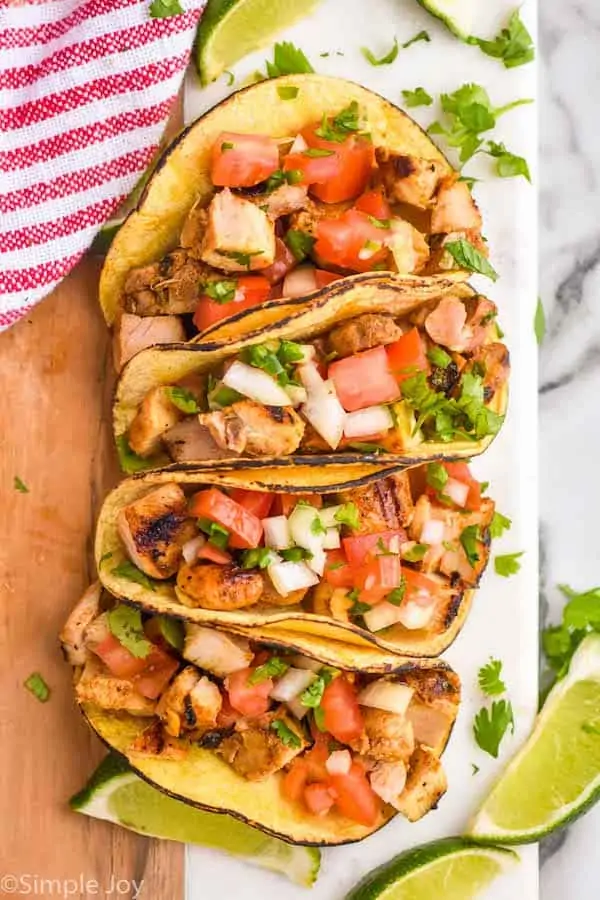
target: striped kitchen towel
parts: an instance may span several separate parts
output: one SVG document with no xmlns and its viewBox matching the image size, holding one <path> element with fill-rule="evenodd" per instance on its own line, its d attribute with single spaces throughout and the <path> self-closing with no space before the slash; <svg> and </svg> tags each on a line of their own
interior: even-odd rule
<svg viewBox="0 0 600 900">
<path fill-rule="evenodd" d="M 19 319 L 69 272 L 89 246 L 96 232 L 129 194 L 153 156 L 183 78 L 204 0 L 181 0 L 186 12 L 162 18 L 150 17 L 150 0 L 0 0 L 0 332 Z M 164 0 L 154 0 L 153 9 L 170 4 Z"/>
</svg>

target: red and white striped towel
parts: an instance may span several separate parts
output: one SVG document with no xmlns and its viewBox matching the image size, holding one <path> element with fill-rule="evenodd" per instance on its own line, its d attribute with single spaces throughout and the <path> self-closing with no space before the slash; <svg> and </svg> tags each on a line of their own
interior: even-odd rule
<svg viewBox="0 0 600 900">
<path fill-rule="evenodd" d="M 19 319 L 69 272 L 89 246 L 97 231 L 134 187 L 156 149 L 184 73 L 204 0 L 182 0 L 186 13 L 159 19 L 149 17 L 150 0 L 0 0 L 0 332 Z"/>
</svg>

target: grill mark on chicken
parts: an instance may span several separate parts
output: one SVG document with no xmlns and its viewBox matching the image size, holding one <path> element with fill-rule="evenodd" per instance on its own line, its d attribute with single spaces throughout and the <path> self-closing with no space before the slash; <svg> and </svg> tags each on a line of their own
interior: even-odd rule
<svg viewBox="0 0 600 900">
<path fill-rule="evenodd" d="M 448 629 L 453 623 L 459 612 L 463 598 L 463 594 L 462 593 L 453 595 L 446 607 L 444 614 L 443 621 L 444 629 Z"/>
<path fill-rule="evenodd" d="M 205 749 L 210 749 L 214 750 L 220 746 L 226 738 L 230 737 L 234 732 L 234 727 L 233 725 L 226 728 L 209 731 L 203 734 L 200 738 L 198 742 L 201 747 Z"/>
<path fill-rule="evenodd" d="M 190 730 L 194 728 L 197 722 L 197 718 L 194 710 L 192 704 L 191 699 L 189 694 L 184 697 L 184 716 L 185 722 L 187 726 Z"/>
<path fill-rule="evenodd" d="M 155 561 L 162 556 L 161 548 L 156 547 L 156 543 L 169 543 L 176 539 L 179 530 L 186 519 L 186 515 L 170 512 L 157 519 L 145 519 L 142 524 L 142 530 L 135 537 L 136 546 L 141 550 L 148 550 Z"/>
</svg>

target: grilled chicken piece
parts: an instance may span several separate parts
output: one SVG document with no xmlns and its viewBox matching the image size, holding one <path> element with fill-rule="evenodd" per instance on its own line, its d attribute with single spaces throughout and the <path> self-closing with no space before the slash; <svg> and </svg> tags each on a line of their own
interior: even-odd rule
<svg viewBox="0 0 600 900">
<path fill-rule="evenodd" d="M 124 290 L 124 306 L 126 310 L 139 316 L 179 315 L 194 312 L 206 281 L 222 277 L 212 269 L 189 257 L 185 250 L 178 249 L 166 255 L 161 261 L 131 271 L 126 280 Z"/>
<path fill-rule="evenodd" d="M 183 732 L 193 732 L 198 736 L 216 726 L 217 718 L 222 706 L 222 697 L 218 686 L 207 677 L 201 675 L 195 667 L 187 666 L 172 681 L 160 698 L 156 708 L 156 713 L 163 722 L 167 734 L 178 738 Z"/>
<path fill-rule="evenodd" d="M 300 444 L 304 431 L 304 423 L 300 416 L 290 407 L 266 406 L 251 400 L 242 400 L 225 409 L 199 415 L 199 422 L 207 427 L 218 446 L 236 453 L 244 453 L 250 456 L 285 456 L 294 452 Z"/>
<path fill-rule="evenodd" d="M 84 665 L 88 656 L 85 640 L 85 633 L 87 628 L 98 615 L 100 611 L 100 602 L 102 591 L 101 583 L 97 581 L 88 587 L 69 616 L 59 636 L 67 661 L 74 666 Z"/>
<path fill-rule="evenodd" d="M 490 331 L 491 323 L 497 312 L 495 304 L 482 297 L 478 303 L 473 313 L 469 317 L 466 305 L 456 297 L 444 297 L 427 316 L 424 323 L 426 331 L 433 342 L 445 346 L 457 354 L 471 353 L 478 349 L 486 340 Z"/>
<path fill-rule="evenodd" d="M 413 699 L 406 713 L 407 719 L 411 723 L 416 743 L 428 746 L 437 753 L 441 753 L 446 742 L 453 720 L 454 716 L 442 710 L 423 703 L 417 699 Z"/>
<path fill-rule="evenodd" d="M 328 337 L 329 348 L 340 357 L 346 357 L 376 347 L 392 343 L 402 337 L 402 330 L 395 322 L 392 316 L 381 314 L 370 314 L 366 313 L 350 320 L 338 326 L 331 331 Z"/>
<path fill-rule="evenodd" d="M 262 573 L 240 568 L 232 564 L 227 565 L 209 564 L 198 562 L 190 565 L 184 564 L 180 567 L 177 577 L 177 587 L 185 594 L 181 598 L 182 602 L 191 607 L 218 610 L 235 610 L 255 605 L 261 597 L 264 585 Z"/>
<path fill-rule="evenodd" d="M 118 531 L 130 558 L 139 568 L 152 578 L 165 579 L 173 575 L 177 570 L 181 561 L 183 544 L 195 534 L 195 527 L 188 517 L 186 497 L 180 487 L 173 483 L 166 483 L 125 507 L 119 513 L 117 520 Z"/>
<path fill-rule="evenodd" d="M 262 781 L 281 769 L 305 749 L 308 745 L 296 720 L 287 714 L 282 706 L 281 708 L 254 721 L 242 720 L 237 724 L 234 734 L 224 739 L 216 751 L 240 775 L 251 781 Z M 282 721 L 298 738 L 299 745 L 295 748 L 285 745 L 275 730 L 271 727 L 274 721 Z"/>
<path fill-rule="evenodd" d="M 135 738 L 129 748 L 129 753 L 140 756 L 159 757 L 166 759 L 183 760 L 187 754 L 183 746 L 177 744 L 173 738 L 167 734 L 161 722 L 157 719 Z"/>
<path fill-rule="evenodd" d="M 494 395 L 504 384 L 508 378 L 510 370 L 510 357 L 508 349 L 503 343 L 496 342 L 479 347 L 467 364 L 466 369 L 473 371 L 483 376 L 484 398 L 485 402 L 490 402 Z"/>
<path fill-rule="evenodd" d="M 185 419 L 167 430 L 162 436 L 162 440 L 171 459 L 175 462 L 185 462 L 227 458 L 232 455 L 232 451 L 225 450 L 218 446 L 207 427 L 200 424 L 197 418 L 192 416 Z"/>
<path fill-rule="evenodd" d="M 326 616 L 329 618 L 349 624 L 350 622 L 349 610 L 353 605 L 353 601 L 348 597 L 349 589 L 343 588 L 335 588 L 322 579 L 314 588 L 310 594 L 310 611 L 318 615 Z"/>
<path fill-rule="evenodd" d="M 389 530 L 401 530 L 411 522 L 414 508 L 409 477 L 405 471 L 385 478 L 349 492 L 339 493 L 340 502 L 353 502 L 359 510 L 359 529 L 353 530 L 352 535 L 367 534 Z"/>
<path fill-rule="evenodd" d="M 150 716 L 154 714 L 156 705 L 155 701 L 143 697 L 135 688 L 134 684 L 131 680 L 114 677 L 98 658 L 89 658 L 86 663 L 80 678 L 75 687 L 76 700 L 80 703 L 90 703 L 106 710 L 125 711 L 133 715 Z"/>
<path fill-rule="evenodd" d="M 439 759 L 432 751 L 420 745 L 415 751 L 411 759 L 405 788 L 394 806 L 410 821 L 416 821 L 424 816 L 428 812 L 435 807 L 447 789 L 447 779 Z"/>
<path fill-rule="evenodd" d="M 253 659 L 253 653 L 246 638 L 221 632 L 186 622 L 185 631 L 185 640 L 182 654 L 184 658 L 200 668 L 222 678 L 238 670 L 248 667 Z"/>
<path fill-rule="evenodd" d="M 395 218 L 392 223 L 393 234 L 388 242 L 397 271 L 401 274 L 414 274 L 422 271 L 428 262 L 430 254 L 430 248 L 423 234 L 408 222 Z"/>
<path fill-rule="evenodd" d="M 447 234 L 455 232 L 480 232 L 483 224 L 481 215 L 468 186 L 465 182 L 456 181 L 454 175 L 442 180 L 437 195 L 431 218 L 431 234 Z"/>
<path fill-rule="evenodd" d="M 280 217 L 294 213 L 304 208 L 308 201 L 308 186 L 299 184 L 295 185 L 284 184 L 267 194 L 259 194 L 244 198 L 256 205 L 265 212 L 270 219 L 274 221 Z"/>
<path fill-rule="evenodd" d="M 398 761 L 407 763 L 415 748 L 415 744 L 412 724 L 405 716 L 369 707 L 361 707 L 364 723 L 364 734 L 353 743 L 353 748 L 361 754 L 377 761 L 390 762 Z"/>
<path fill-rule="evenodd" d="M 432 205 L 439 182 L 444 173 L 444 167 L 437 161 L 411 156 L 395 154 L 380 146 L 375 152 L 377 164 L 388 199 L 392 202 L 404 203 L 421 208 L 426 208 Z"/>
<path fill-rule="evenodd" d="M 140 317 L 124 311 L 118 318 L 115 323 L 113 338 L 113 357 L 115 369 L 118 373 L 122 368 L 136 353 L 153 345 L 160 344 L 185 341 L 185 332 L 181 321 L 175 316 L 148 316 Z"/>
<path fill-rule="evenodd" d="M 426 745 L 437 754 L 441 754 L 444 748 L 457 712 L 461 692 L 460 681 L 456 673 L 449 671 L 408 671 L 403 676 L 408 686 L 412 687 L 414 692 L 405 715 L 412 724 L 416 743 Z"/>
<path fill-rule="evenodd" d="M 196 259 L 200 259 L 201 246 L 206 232 L 208 221 L 208 212 L 206 208 L 195 205 L 190 211 L 183 227 L 180 238 L 181 247 L 187 250 L 190 256 Z"/>
<path fill-rule="evenodd" d="M 313 237 L 316 237 L 316 229 L 319 222 L 323 219 L 337 219 L 353 206 L 353 201 L 346 201 L 338 203 L 328 204 L 322 203 L 316 200 L 309 198 L 301 211 L 291 214 L 289 218 L 289 226 L 291 230 L 298 230 L 306 233 Z"/>
<path fill-rule="evenodd" d="M 463 586 L 476 586 L 487 562 L 489 554 L 489 538 L 488 529 L 494 514 L 495 504 L 491 499 L 483 497 L 480 510 L 474 511 L 458 510 L 434 504 L 423 494 L 416 503 L 412 522 L 409 528 L 409 536 L 412 540 L 421 541 L 423 530 L 427 522 L 433 519 L 444 522 L 443 543 L 430 547 L 421 564 L 421 571 L 432 572 L 438 570 L 448 577 L 458 576 Z M 476 552 L 479 558 L 471 566 L 460 540 L 461 535 L 465 528 L 476 525 L 480 530 L 481 539 L 477 541 Z"/>
<path fill-rule="evenodd" d="M 232 272 L 243 272 L 266 268 L 273 263 L 275 255 L 275 236 L 273 224 L 264 211 L 250 201 L 232 193 L 227 187 L 214 196 L 208 210 L 208 223 L 201 249 L 201 258 L 210 265 Z"/>
<path fill-rule="evenodd" d="M 379 761 L 371 770 L 368 775 L 371 786 L 375 793 L 386 803 L 395 807 L 405 787 L 408 773 L 406 765 L 402 761 L 392 762 L 385 762 Z"/>
<path fill-rule="evenodd" d="M 141 457 L 148 457 L 160 451 L 162 444 L 161 438 L 164 432 L 176 425 L 183 417 L 183 413 L 171 402 L 169 387 L 159 386 L 151 389 L 143 400 L 137 413 L 130 426 L 128 434 L 128 442 L 132 450 Z"/>
</svg>

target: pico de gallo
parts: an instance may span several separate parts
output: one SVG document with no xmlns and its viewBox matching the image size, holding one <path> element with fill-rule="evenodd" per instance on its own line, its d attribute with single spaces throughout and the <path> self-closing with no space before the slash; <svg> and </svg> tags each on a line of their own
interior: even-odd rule
<svg viewBox="0 0 600 900">
<path fill-rule="evenodd" d="M 249 346 L 206 374 L 191 372 L 177 384 L 154 386 L 142 401 L 124 439 L 141 461 L 165 454 L 176 462 L 201 462 L 208 459 L 244 457 L 278 457 L 301 454 L 361 451 L 404 455 L 426 443 L 477 442 L 498 432 L 504 417 L 492 404 L 509 376 L 509 353 L 499 337 L 496 305 L 482 296 L 461 297 L 454 293 L 435 300 L 400 318 L 381 310 L 349 318 L 308 343 L 276 339 Z"/>
<path fill-rule="evenodd" d="M 270 299 L 305 296 L 346 275 L 378 271 L 429 275 L 461 267 L 447 248 L 466 241 L 480 255 L 487 256 L 486 244 L 481 235 L 482 219 L 468 186 L 438 160 L 400 154 L 373 144 L 367 121 L 356 100 L 341 110 L 326 111 L 320 120 L 287 137 L 230 132 L 219 133 L 211 149 L 210 177 L 214 191 L 191 209 L 179 235 L 179 245 L 160 260 L 128 272 L 122 300 L 125 316 L 117 322 L 118 365 L 122 365 L 139 347 L 144 333 L 145 345 L 182 340 L 184 336 L 204 331 L 218 321 Z"/>
<path fill-rule="evenodd" d="M 184 762 L 192 745 L 199 745 L 226 761 L 239 777 L 255 782 L 278 778 L 282 802 L 292 804 L 308 816 L 326 816 L 332 812 L 373 829 L 388 818 L 390 807 L 414 821 L 426 814 L 446 791 L 446 778 L 439 758 L 447 740 L 458 709 L 461 688 L 456 674 L 440 664 L 383 677 L 345 672 L 289 650 L 268 648 L 239 636 L 162 616 L 148 616 L 103 596 L 97 584 L 88 590 L 65 624 L 61 637 L 67 658 L 76 668 L 76 696 L 79 704 L 92 705 L 118 717 L 126 713 L 148 722 L 126 750 L 128 758 L 155 757 Z"/>
<path fill-rule="evenodd" d="M 433 463 L 408 472 L 392 475 L 362 487 L 333 494 L 284 494 L 167 482 L 153 488 L 118 511 L 117 527 L 127 559 L 117 564 L 104 563 L 117 576 L 142 582 L 151 591 L 158 582 L 169 581 L 176 589 L 178 601 L 190 607 L 222 611 L 249 610 L 266 618 L 286 606 L 382 634 L 416 632 L 425 635 L 443 632 L 456 607 L 456 595 L 477 585 L 489 556 L 490 529 L 495 507 L 465 463 Z"/>
</svg>

